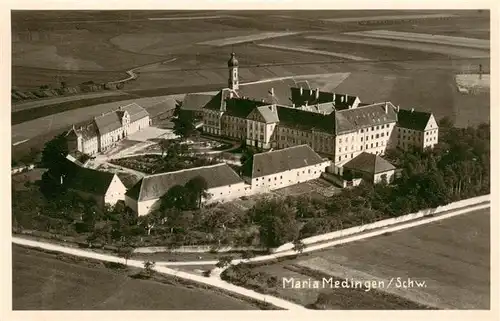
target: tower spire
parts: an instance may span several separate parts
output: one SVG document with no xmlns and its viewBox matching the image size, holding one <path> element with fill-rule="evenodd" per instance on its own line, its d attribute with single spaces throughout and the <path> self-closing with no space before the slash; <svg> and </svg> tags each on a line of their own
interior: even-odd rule
<svg viewBox="0 0 500 321">
<path fill-rule="evenodd" d="M 239 63 L 236 57 L 234 52 L 231 52 L 231 57 L 228 62 L 229 73 L 228 86 L 230 89 L 234 90 L 238 90 L 239 87 L 238 70 Z"/>
</svg>

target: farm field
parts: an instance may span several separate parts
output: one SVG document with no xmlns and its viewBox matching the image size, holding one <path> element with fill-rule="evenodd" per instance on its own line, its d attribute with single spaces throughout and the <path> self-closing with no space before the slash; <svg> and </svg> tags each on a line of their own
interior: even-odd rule
<svg viewBox="0 0 500 321">
<path fill-rule="evenodd" d="M 415 304 L 441 309 L 489 309 L 490 291 L 490 209 L 484 209 L 429 224 L 355 242 L 302 256 L 295 259 L 266 266 L 256 267 L 255 270 L 270 273 L 280 280 L 284 277 L 294 277 L 298 279 L 333 277 L 339 279 L 370 280 L 385 281 L 385 288 L 372 289 L 361 294 L 352 289 L 303 289 L 279 288 L 280 294 L 304 305 L 315 303 L 320 291 L 329 309 L 380 309 L 405 308 L 398 304 L 394 305 L 394 298 L 400 298 L 408 308 Z M 399 277 L 403 279 L 426 280 L 425 287 L 400 288 L 388 286 L 390 279 Z M 392 300 L 380 300 L 380 295 L 388 295 Z"/>
<path fill-rule="evenodd" d="M 20 310 L 238 310 L 257 309 L 249 303 L 209 290 L 177 284 L 165 284 L 153 281 L 132 279 L 126 273 L 106 268 L 103 264 L 74 262 L 67 258 L 63 262 L 58 256 L 13 245 L 13 310 Z"/>
<path fill-rule="evenodd" d="M 480 39 L 447 36 L 427 34 L 404 32 L 385 30 L 370 30 L 372 31 L 354 32 L 349 32 L 344 34 L 348 35 L 361 36 L 376 38 L 410 41 L 439 44 L 455 46 L 459 46 L 489 50 L 490 46 L 490 42 L 486 40 Z"/>
<path fill-rule="evenodd" d="M 325 41 L 329 41 L 337 43 L 347 43 L 362 44 L 374 46 L 378 46 L 392 48 L 404 48 L 409 50 L 413 50 L 427 52 L 449 55 L 453 57 L 469 58 L 480 57 L 480 58 L 489 56 L 489 52 L 483 50 L 450 46 L 439 44 L 429 44 L 416 42 L 397 40 L 363 38 L 341 35 L 343 36 L 309 36 L 305 39 L 309 39 Z"/>
</svg>

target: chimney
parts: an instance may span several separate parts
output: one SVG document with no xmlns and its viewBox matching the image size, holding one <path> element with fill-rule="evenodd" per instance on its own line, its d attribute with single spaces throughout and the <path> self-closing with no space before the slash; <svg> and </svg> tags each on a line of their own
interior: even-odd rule
<svg viewBox="0 0 500 321">
<path fill-rule="evenodd" d="M 265 102 L 265 99 L 261 99 L 261 102 Z"/>
<path fill-rule="evenodd" d="M 300 90 L 300 96 L 304 95 L 303 94 L 303 88 L 301 85 Z"/>
<path fill-rule="evenodd" d="M 345 102 L 344 101 L 344 96 L 341 96 L 341 103 Z"/>
<path fill-rule="evenodd" d="M 270 91 L 271 96 L 274 96 L 274 88 L 271 88 Z"/>
<path fill-rule="evenodd" d="M 64 179 L 62 174 L 60 177 L 60 185 L 63 185 Z"/>
<path fill-rule="evenodd" d="M 234 97 L 234 94 L 231 90 L 229 93 L 229 97 L 230 99 Z"/>
<path fill-rule="evenodd" d="M 348 100 L 348 96 L 349 95 L 345 94 L 345 102 L 349 101 Z"/>
<path fill-rule="evenodd" d="M 385 102 L 385 112 L 387 115 L 388 111 L 388 104 L 389 103 Z"/>
<path fill-rule="evenodd" d="M 414 108 L 412 108 L 411 110 L 412 114 L 414 112 Z"/>
<path fill-rule="evenodd" d="M 305 106 L 308 106 L 308 101 L 306 99 L 305 104 Z"/>
<path fill-rule="evenodd" d="M 319 93 L 320 91 L 318 87 L 315 92 L 315 95 L 316 99 L 319 99 Z"/>
<path fill-rule="evenodd" d="M 396 111 L 399 112 L 400 108 L 399 104 L 398 106 L 397 104 Z"/>
<path fill-rule="evenodd" d="M 292 103 L 292 107 L 296 108 L 295 107 L 295 103 Z"/>
</svg>

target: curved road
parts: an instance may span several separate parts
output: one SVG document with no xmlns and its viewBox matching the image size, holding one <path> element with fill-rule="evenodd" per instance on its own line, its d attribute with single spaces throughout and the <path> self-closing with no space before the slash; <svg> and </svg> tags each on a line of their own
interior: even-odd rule
<svg viewBox="0 0 500 321">
<path fill-rule="evenodd" d="M 239 287 L 224 281 L 217 277 L 205 277 L 192 274 L 167 268 L 167 267 L 158 266 L 154 268 L 157 272 L 193 281 L 215 287 L 247 297 L 271 304 L 277 307 L 288 310 L 307 310 L 304 307 L 270 295 L 265 295 L 245 288 Z M 124 259 L 119 257 L 107 254 L 102 254 L 80 249 L 66 247 L 58 245 L 42 242 L 15 237 L 13 237 L 11 242 L 21 245 L 55 251 L 77 256 L 90 258 L 108 262 L 123 263 Z M 135 260 L 128 260 L 127 264 L 134 267 L 143 268 L 143 262 Z"/>
</svg>

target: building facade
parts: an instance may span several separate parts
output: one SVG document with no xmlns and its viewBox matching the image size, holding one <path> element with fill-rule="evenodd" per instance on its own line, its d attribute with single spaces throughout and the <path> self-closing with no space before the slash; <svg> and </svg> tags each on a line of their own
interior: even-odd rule
<svg viewBox="0 0 500 321">
<path fill-rule="evenodd" d="M 133 103 L 128 105 L 120 107 L 119 109 L 94 117 L 92 121 L 86 125 L 77 128 L 74 126 L 66 134 L 66 138 L 69 151 L 78 151 L 88 155 L 93 155 L 106 150 L 113 146 L 115 143 L 140 130 L 150 126 L 150 120 L 149 113 L 143 108 L 137 104 Z"/>
<path fill-rule="evenodd" d="M 382 156 L 387 149 L 396 147 L 407 149 L 412 145 L 421 149 L 432 148 L 438 141 L 438 127 L 432 113 L 401 109 L 389 102 L 367 104 L 360 101 L 359 97 L 336 93 L 324 92 L 317 89 L 305 88 L 296 84 L 287 84 L 278 90 L 275 82 L 268 82 L 268 91 L 262 94 L 257 94 L 251 90 L 251 86 L 239 84 L 237 71 L 238 63 L 233 52 L 228 63 L 230 77 L 228 82 L 229 88 L 224 88 L 203 107 L 203 131 L 209 134 L 246 142 L 246 144 L 265 149 L 278 149 L 307 144 L 315 151 L 330 158 L 337 167 L 341 167 L 361 153 L 366 152 Z M 288 91 L 288 99 L 283 93 Z"/>
<path fill-rule="evenodd" d="M 248 175 L 252 189 L 255 193 L 261 192 L 265 192 L 286 187 L 319 178 L 326 170 L 331 163 L 328 159 L 323 159 L 307 145 L 294 146 L 294 147 L 256 154 L 247 162 L 251 162 L 251 171 Z"/>
<path fill-rule="evenodd" d="M 85 199 L 93 199 L 99 207 L 103 209 L 106 204 L 113 206 L 120 200 L 124 201 L 125 199 L 126 188 L 120 179 L 116 174 L 82 167 L 77 164 L 67 164 L 72 167 L 68 177 L 64 175 L 60 177 L 60 183 L 67 187 L 67 189 L 74 192 Z"/>
</svg>

